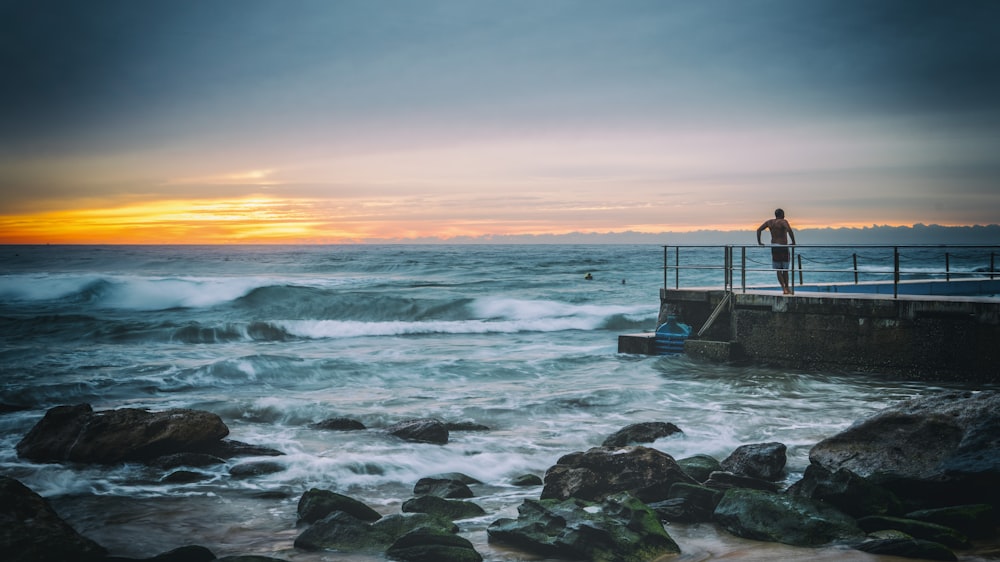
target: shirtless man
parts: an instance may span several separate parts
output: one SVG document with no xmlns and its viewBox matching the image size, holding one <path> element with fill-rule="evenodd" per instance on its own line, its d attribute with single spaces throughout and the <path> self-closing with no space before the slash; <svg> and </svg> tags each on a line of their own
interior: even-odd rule
<svg viewBox="0 0 1000 562">
<path fill-rule="evenodd" d="M 758 245 L 763 245 L 761 238 L 762 231 L 767 229 L 771 232 L 771 245 L 787 245 L 790 237 L 792 246 L 796 244 L 794 233 L 789 223 L 784 217 L 784 211 L 779 207 L 774 213 L 776 218 L 765 221 L 756 231 Z M 792 293 L 789 283 L 790 253 L 787 248 L 775 247 L 772 250 L 772 266 L 776 271 L 777 278 L 782 287 L 784 295 Z"/>
</svg>

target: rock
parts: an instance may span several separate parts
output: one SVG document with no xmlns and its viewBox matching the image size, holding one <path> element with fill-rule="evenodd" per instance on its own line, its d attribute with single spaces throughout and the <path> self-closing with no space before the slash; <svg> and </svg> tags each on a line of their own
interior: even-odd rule
<svg viewBox="0 0 1000 562">
<path fill-rule="evenodd" d="M 408 441 L 438 444 L 446 444 L 449 439 L 449 432 L 444 422 L 434 419 L 415 419 L 403 421 L 393 425 L 386 429 L 387 433 Z"/>
<path fill-rule="evenodd" d="M 161 478 L 160 482 L 167 484 L 178 484 L 191 483 L 206 480 L 213 477 L 209 474 L 199 472 L 184 470 L 177 470 Z"/>
<path fill-rule="evenodd" d="M 0 475 L 0 558 L 6 562 L 47 562 L 59 560 L 88 561 L 103 559 L 107 551 L 95 542 L 79 534 L 56 514 L 47 501 L 17 480 Z"/>
<path fill-rule="evenodd" d="M 61 462 L 66 461 L 86 463 L 109 464 L 131 461 L 146 462 L 165 455 L 198 450 L 220 440 L 230 432 L 219 416 L 208 412 L 185 409 L 174 409 L 158 412 L 129 408 L 96 412 L 87 403 L 74 406 L 60 406 L 50 409 L 17 445 L 17 452 L 20 457 L 37 462 Z"/>
<path fill-rule="evenodd" d="M 164 469 L 173 469 L 181 466 L 194 467 L 202 467 L 225 463 L 225 459 L 217 456 L 203 453 L 182 452 L 158 457 L 152 460 L 149 465 Z"/>
<path fill-rule="evenodd" d="M 205 547 L 197 545 L 190 545 L 177 548 L 150 558 L 144 558 L 140 559 L 119 557 L 108 557 L 102 562 L 208 562 L 217 560 L 212 551 Z"/>
<path fill-rule="evenodd" d="M 322 550 L 361 551 L 370 552 L 383 551 L 398 539 L 412 530 L 423 527 L 454 534 L 459 530 L 453 523 L 425 514 L 419 513 L 406 516 L 395 514 L 386 516 L 372 523 L 365 522 L 341 511 L 337 511 L 311 525 L 297 537 L 294 543 L 294 547 L 309 551 Z"/>
<path fill-rule="evenodd" d="M 676 483 L 671 487 L 668 500 L 648 504 L 663 520 L 690 523 L 711 521 L 715 509 L 723 496 L 723 492 L 702 486 L 683 483 Z"/>
<path fill-rule="evenodd" d="M 534 474 L 526 474 L 514 478 L 511 482 L 512 485 L 519 487 L 524 487 L 539 486 L 543 484 L 542 478 Z"/>
<path fill-rule="evenodd" d="M 269 556 L 259 556 L 252 554 L 248 555 L 230 556 L 224 556 L 221 558 L 216 558 L 214 562 L 287 562 L 282 558 L 272 558 Z"/>
<path fill-rule="evenodd" d="M 695 455 L 695 456 L 684 458 L 676 461 L 682 470 L 698 482 L 705 482 L 710 476 L 712 472 L 723 471 L 720 462 L 715 458 L 708 455 Z"/>
<path fill-rule="evenodd" d="M 471 502 L 447 499 L 430 495 L 426 495 L 410 499 L 404 502 L 401 507 L 401 511 L 405 513 L 425 513 L 450 520 L 456 520 L 467 519 L 482 516 L 486 513 L 481 506 Z"/>
<path fill-rule="evenodd" d="M 415 484 L 413 492 L 415 496 L 431 495 L 443 498 L 470 498 L 475 496 L 470 488 L 462 481 L 458 479 L 427 477 L 421 479 Z"/>
<path fill-rule="evenodd" d="M 336 511 L 342 511 L 364 522 L 374 522 L 382 517 L 378 512 L 358 500 L 327 490 L 312 488 L 303 494 L 298 503 L 297 512 L 299 522 L 312 523 L 324 518 Z"/>
<path fill-rule="evenodd" d="M 309 427 L 313 429 L 346 431 L 363 430 L 367 429 L 363 423 L 357 420 L 341 417 L 336 418 L 330 418 L 310 425 Z"/>
<path fill-rule="evenodd" d="M 797 546 L 815 547 L 835 543 L 858 543 L 865 537 L 852 518 L 823 503 L 803 497 L 784 495 L 758 490 L 734 488 L 725 492 L 713 515 L 713 520 L 733 535 L 754 540 L 777 542 Z"/>
<path fill-rule="evenodd" d="M 943 544 L 917 539 L 899 532 L 899 536 L 893 536 L 884 538 L 872 537 L 853 547 L 858 550 L 882 556 L 893 556 L 925 560 L 948 561 L 957 561 L 957 556 Z"/>
<path fill-rule="evenodd" d="M 398 539 L 388 548 L 386 555 L 391 559 L 409 562 L 482 562 L 482 557 L 475 549 L 471 542 L 464 538 L 451 533 L 422 528 L 418 528 L 404 535 Z"/>
<path fill-rule="evenodd" d="M 948 392 L 904 402 L 884 410 L 815 445 L 810 452 L 810 461 L 832 471 L 847 469 L 891 490 L 913 509 L 939 507 L 963 503 L 987 503 L 1000 506 L 1000 488 L 994 484 L 1000 480 L 1000 391 L 981 391 L 976 392 Z"/>
<path fill-rule="evenodd" d="M 772 443 L 749 444 L 738 447 L 732 454 L 721 462 L 722 470 L 738 475 L 768 481 L 776 481 L 781 479 L 786 462 L 786 447 L 783 443 L 771 442 Z"/>
<path fill-rule="evenodd" d="M 559 499 L 578 498 L 591 501 L 598 501 L 610 495 L 628 491 L 645 503 L 667 499 L 670 486 L 678 482 L 697 484 L 691 477 L 684 473 L 671 456 L 651 448 L 636 446 L 623 448 L 593 448 L 585 452 L 572 453 L 561 458 L 546 473 L 540 499 Z"/>
<path fill-rule="evenodd" d="M 661 422 L 643 422 L 630 425 L 616 432 L 610 436 L 602 443 L 602 447 L 621 447 L 636 444 L 653 442 L 660 438 L 683 432 L 677 426 L 671 423 Z"/>
<path fill-rule="evenodd" d="M 752 489 L 773 492 L 778 492 L 778 485 L 775 483 L 746 476 L 741 476 L 728 472 L 720 471 L 711 473 L 709 477 L 703 484 L 704 486 L 719 490 L 726 490 L 734 488 Z"/>
<path fill-rule="evenodd" d="M 635 562 L 653 560 L 663 555 L 680 553 L 679 547 L 667 533 L 651 509 L 626 492 L 608 497 L 600 504 L 573 498 L 564 500 L 550 499 L 524 501 L 518 509 L 518 519 L 500 519 L 492 523 L 487 530 L 489 541 L 508 544 L 545 557 L 578 559 L 600 561 Z"/>
<path fill-rule="evenodd" d="M 996 511 L 992 506 L 985 504 L 974 504 L 916 511 L 905 514 L 905 518 L 941 525 L 952 528 L 972 538 L 987 538 L 996 535 L 997 520 L 995 516 Z"/>
<path fill-rule="evenodd" d="M 490 431 L 489 427 L 484 425 L 472 422 L 446 422 L 445 427 L 450 431 Z"/>
<path fill-rule="evenodd" d="M 808 465 L 802 478 L 788 489 L 787 493 L 810 498 L 831 504 L 847 514 L 856 518 L 868 515 L 894 515 L 902 513 L 902 503 L 893 493 L 846 469 L 831 472 L 818 465 Z"/>
<path fill-rule="evenodd" d="M 968 537 L 956 530 L 942 525 L 898 517 L 882 516 L 868 516 L 858 519 L 857 524 L 866 532 L 871 533 L 876 531 L 889 530 L 899 531 L 915 538 L 939 543 L 951 548 L 967 549 L 972 547 Z"/>
<path fill-rule="evenodd" d="M 254 462 L 248 462 L 235 465 L 229 469 L 229 474 L 235 478 L 246 478 L 271 474 L 283 471 L 287 468 L 283 464 L 271 461 L 258 461 Z"/>
<path fill-rule="evenodd" d="M 249 444 L 234 440 L 225 440 L 225 439 L 207 446 L 201 449 L 200 452 L 226 459 L 244 456 L 284 456 L 283 452 L 271 448 Z"/>
<path fill-rule="evenodd" d="M 482 484 L 483 482 L 466 474 L 458 472 L 450 472 L 446 473 L 441 473 L 428 476 L 429 479 L 444 480 L 450 480 L 462 483 L 467 485 Z"/>
</svg>

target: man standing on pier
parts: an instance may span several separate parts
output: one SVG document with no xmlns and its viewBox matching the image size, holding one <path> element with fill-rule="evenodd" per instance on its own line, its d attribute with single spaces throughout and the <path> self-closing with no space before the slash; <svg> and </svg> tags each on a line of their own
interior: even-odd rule
<svg viewBox="0 0 1000 562">
<path fill-rule="evenodd" d="M 756 231 L 758 245 L 763 245 L 761 238 L 761 232 L 767 228 L 770 232 L 772 245 L 786 246 L 790 237 L 791 245 L 796 244 L 794 233 L 789 223 L 784 217 L 784 210 L 779 208 L 774 211 L 775 217 L 764 222 Z M 790 253 L 787 247 L 772 247 L 772 266 L 776 271 L 777 278 L 782 287 L 783 294 L 791 294 L 791 289 L 789 283 Z"/>
</svg>

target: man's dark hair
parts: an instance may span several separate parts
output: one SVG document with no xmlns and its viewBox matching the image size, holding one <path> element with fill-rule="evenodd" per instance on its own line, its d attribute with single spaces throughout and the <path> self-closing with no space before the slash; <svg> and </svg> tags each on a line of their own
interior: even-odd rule
<svg viewBox="0 0 1000 562">
<path fill-rule="evenodd" d="M 784 213 L 783 209 L 779 208 L 777 209 L 776 209 L 774 213 L 776 218 L 781 219 L 785 218 L 784 217 Z"/>
</svg>

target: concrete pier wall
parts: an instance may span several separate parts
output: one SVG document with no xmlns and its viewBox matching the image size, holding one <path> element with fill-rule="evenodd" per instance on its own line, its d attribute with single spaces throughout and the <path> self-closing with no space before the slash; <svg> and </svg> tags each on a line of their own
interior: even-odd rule
<svg viewBox="0 0 1000 562">
<path fill-rule="evenodd" d="M 948 380 L 1000 382 L 1000 300 L 963 297 L 901 296 L 895 299 L 877 295 L 800 293 L 790 296 L 767 292 L 736 293 L 722 307 L 711 324 L 702 335 L 688 340 L 685 347 L 686 354 L 711 360 L 748 361 L 787 368 L 843 372 L 865 372 L 927 380 Z M 727 294 L 721 290 L 682 290 L 661 289 L 660 323 L 665 321 L 668 314 L 675 314 L 696 333 L 701 330 Z"/>
</svg>

